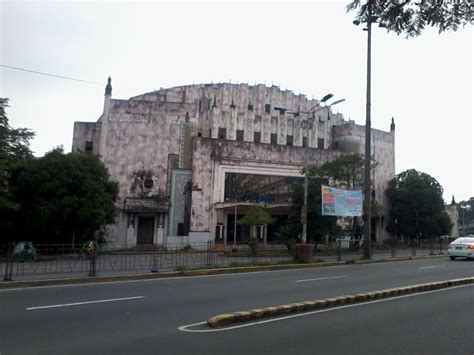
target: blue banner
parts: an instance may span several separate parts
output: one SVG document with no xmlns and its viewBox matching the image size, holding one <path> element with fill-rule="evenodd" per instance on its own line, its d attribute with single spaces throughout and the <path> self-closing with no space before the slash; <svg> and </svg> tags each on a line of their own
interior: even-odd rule
<svg viewBox="0 0 474 355">
<path fill-rule="evenodd" d="M 329 216 L 339 216 L 343 217 L 352 216 L 362 216 L 362 203 L 363 199 L 361 190 L 344 190 L 323 185 L 321 186 L 322 200 L 322 215 Z"/>
</svg>

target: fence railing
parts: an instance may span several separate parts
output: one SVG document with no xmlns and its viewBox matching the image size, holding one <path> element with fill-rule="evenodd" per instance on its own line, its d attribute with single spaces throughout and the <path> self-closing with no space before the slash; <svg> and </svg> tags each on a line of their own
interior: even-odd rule
<svg viewBox="0 0 474 355">
<path fill-rule="evenodd" d="M 60 244 L 24 244 L 12 242 L 7 245 L 0 245 L 0 273 L 5 281 L 61 277 L 77 277 L 118 274 L 158 272 L 196 268 L 287 263 L 294 259 L 294 244 L 287 243 L 247 244 L 242 243 L 223 245 L 211 241 L 206 243 L 181 244 L 161 246 L 136 247 L 129 249 L 108 251 L 102 250 L 97 246 L 88 249 L 82 245 Z M 410 244 L 395 242 L 384 245 L 372 245 L 371 254 L 373 259 L 389 257 L 444 254 L 449 244 L 443 240 L 437 240 Z M 341 239 L 327 245 L 315 244 L 313 259 L 323 261 L 348 261 L 363 258 L 363 244 L 356 240 L 345 240 Z"/>
</svg>

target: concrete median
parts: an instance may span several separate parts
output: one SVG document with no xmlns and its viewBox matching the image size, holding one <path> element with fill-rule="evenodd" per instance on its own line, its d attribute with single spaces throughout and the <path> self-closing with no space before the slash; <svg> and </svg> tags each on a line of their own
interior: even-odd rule
<svg viewBox="0 0 474 355">
<path fill-rule="evenodd" d="M 272 317 L 292 313 L 303 312 L 334 307 L 347 304 L 359 303 L 410 294 L 426 292 L 451 287 L 465 285 L 474 283 L 474 276 L 467 278 L 455 279 L 438 282 L 427 283 L 381 290 L 377 291 L 316 300 L 301 302 L 245 311 L 217 315 L 208 319 L 207 324 L 211 327 L 216 328 L 235 323 Z"/>
</svg>

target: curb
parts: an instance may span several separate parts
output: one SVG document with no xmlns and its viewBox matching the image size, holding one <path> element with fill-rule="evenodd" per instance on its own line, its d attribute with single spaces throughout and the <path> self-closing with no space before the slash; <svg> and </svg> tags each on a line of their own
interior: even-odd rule
<svg viewBox="0 0 474 355">
<path fill-rule="evenodd" d="M 57 285 L 90 284 L 105 282 L 141 280 L 148 279 L 156 279 L 185 276 L 203 276 L 225 274 L 255 272 L 260 271 L 287 270 L 313 268 L 336 266 L 354 264 L 368 264 L 386 262 L 414 260 L 432 258 L 446 257 L 446 255 L 430 255 L 426 256 L 404 257 L 370 260 L 361 260 L 341 261 L 312 263 L 292 264 L 240 267 L 231 267 L 208 269 L 200 269 L 177 271 L 172 271 L 156 273 L 136 274 L 102 276 L 71 278 L 61 278 L 34 280 L 16 281 L 0 282 L 0 289 L 10 289 L 28 287 L 50 286 Z"/>
<path fill-rule="evenodd" d="M 328 308 L 335 306 L 354 303 L 358 303 L 409 294 L 424 292 L 456 286 L 470 284 L 474 284 L 474 277 L 470 277 L 436 282 L 419 284 L 376 291 L 323 299 L 302 302 L 250 310 L 217 315 L 208 319 L 207 323 L 210 327 L 215 328 L 230 324 L 263 318 L 267 318 L 278 315 L 316 310 Z"/>
</svg>

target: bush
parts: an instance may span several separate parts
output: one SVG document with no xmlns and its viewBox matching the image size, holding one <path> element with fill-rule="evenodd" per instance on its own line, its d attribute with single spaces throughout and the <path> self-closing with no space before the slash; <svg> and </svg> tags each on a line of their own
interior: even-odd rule
<svg viewBox="0 0 474 355">
<path fill-rule="evenodd" d="M 185 251 L 191 251 L 195 249 L 189 244 L 187 244 L 180 250 Z"/>
<path fill-rule="evenodd" d="M 250 246 L 251 253 L 252 255 L 256 255 L 257 253 L 257 238 L 253 237 L 251 237 L 248 242 L 249 248 Z"/>
</svg>

